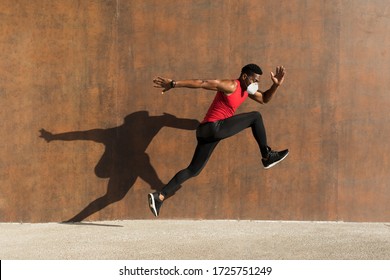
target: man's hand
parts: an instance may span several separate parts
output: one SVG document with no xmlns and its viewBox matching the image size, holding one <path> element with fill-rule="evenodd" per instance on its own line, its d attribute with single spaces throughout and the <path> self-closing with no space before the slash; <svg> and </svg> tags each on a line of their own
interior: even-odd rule
<svg viewBox="0 0 390 280">
<path fill-rule="evenodd" d="M 279 86 L 283 83 L 285 74 L 285 68 L 283 66 L 279 66 L 277 67 L 276 68 L 276 73 L 270 72 L 272 81 L 275 85 Z"/>
<path fill-rule="evenodd" d="M 155 84 L 154 87 L 157 88 L 163 88 L 162 93 L 163 93 L 173 88 L 172 85 L 172 79 L 169 79 L 158 76 L 158 77 L 153 80 L 154 84 Z"/>
</svg>

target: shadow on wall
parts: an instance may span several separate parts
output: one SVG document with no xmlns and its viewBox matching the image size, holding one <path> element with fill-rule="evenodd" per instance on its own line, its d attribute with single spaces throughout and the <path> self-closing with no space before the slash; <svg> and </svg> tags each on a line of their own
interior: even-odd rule
<svg viewBox="0 0 390 280">
<path fill-rule="evenodd" d="M 77 131 L 53 134 L 43 129 L 40 130 L 40 136 L 48 142 L 59 140 L 63 141 L 86 140 L 101 143 L 105 145 L 105 151 L 95 168 L 95 174 L 100 178 L 109 178 L 106 195 L 98 198 L 85 207 L 81 212 L 65 222 L 78 222 L 101 210 L 111 204 L 123 199 L 135 182 L 138 176 L 150 185 L 152 189 L 159 190 L 165 185 L 159 178 L 155 170 L 151 164 L 149 156 L 145 151 L 153 139 L 163 127 L 169 127 L 188 130 L 195 130 L 199 123 L 197 120 L 189 119 L 181 119 L 166 113 L 160 116 L 149 116 L 148 111 L 139 111 L 126 116 L 122 125 L 117 127 L 105 129 L 95 129 L 84 131 Z"/>
</svg>

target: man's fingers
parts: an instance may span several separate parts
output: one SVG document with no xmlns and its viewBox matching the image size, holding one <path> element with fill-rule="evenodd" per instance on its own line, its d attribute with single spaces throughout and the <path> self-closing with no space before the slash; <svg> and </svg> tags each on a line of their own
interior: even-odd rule
<svg viewBox="0 0 390 280">
<path fill-rule="evenodd" d="M 155 83 L 160 84 L 164 82 L 164 79 L 161 77 L 159 76 L 153 79 L 154 84 Z"/>
<path fill-rule="evenodd" d="M 285 70 L 284 66 L 277 66 L 276 69 L 276 76 L 281 76 L 282 78 L 285 74 Z"/>
</svg>

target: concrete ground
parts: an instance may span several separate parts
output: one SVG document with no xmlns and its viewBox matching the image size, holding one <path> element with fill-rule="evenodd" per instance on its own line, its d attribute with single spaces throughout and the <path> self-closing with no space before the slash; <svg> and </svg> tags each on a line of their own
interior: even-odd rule
<svg viewBox="0 0 390 280">
<path fill-rule="evenodd" d="M 35 224 L 0 223 L 0 260 L 46 260 L 50 259 L 57 260 L 132 260 L 176 259 L 181 260 L 244 260 L 255 259 L 278 260 L 333 260 L 337 259 L 350 260 L 390 260 L 390 224 L 380 223 L 307 222 L 273 222 L 263 221 L 207 220 L 196 221 L 186 220 L 138 220 L 91 222 L 68 224 L 55 223 Z"/>
</svg>

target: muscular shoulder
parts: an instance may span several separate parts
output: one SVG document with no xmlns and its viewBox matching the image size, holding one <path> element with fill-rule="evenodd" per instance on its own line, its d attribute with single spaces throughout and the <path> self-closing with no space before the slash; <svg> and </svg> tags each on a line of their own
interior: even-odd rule
<svg viewBox="0 0 390 280">
<path fill-rule="evenodd" d="M 237 88 L 238 85 L 236 80 L 226 79 L 224 80 L 220 80 L 218 88 L 218 91 L 222 92 L 228 95 L 234 93 Z"/>
</svg>

